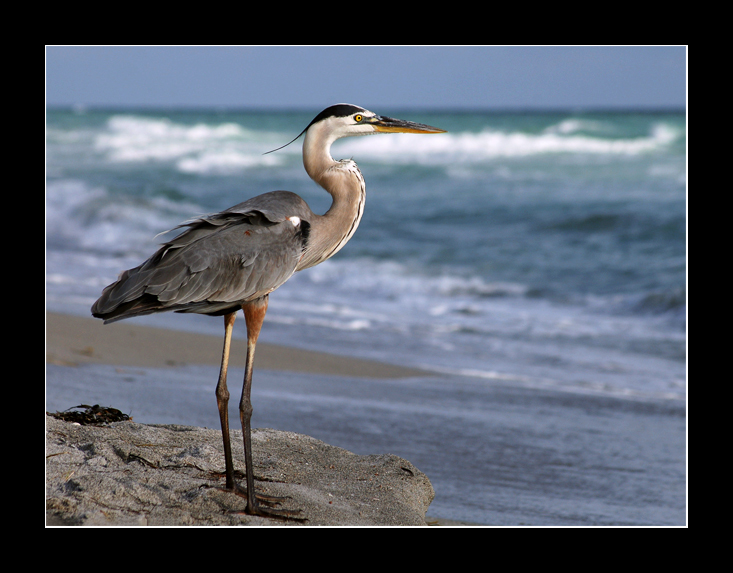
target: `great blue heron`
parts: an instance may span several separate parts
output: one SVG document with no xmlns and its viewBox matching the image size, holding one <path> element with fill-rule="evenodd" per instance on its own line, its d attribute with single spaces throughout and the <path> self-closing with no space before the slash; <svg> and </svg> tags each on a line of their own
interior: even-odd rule
<svg viewBox="0 0 733 573">
<path fill-rule="evenodd" d="M 168 311 L 224 316 L 225 334 L 221 366 L 216 392 L 225 453 L 226 489 L 246 497 L 248 514 L 289 518 L 297 515 L 298 511 L 269 507 L 273 499 L 255 494 L 251 444 L 251 383 L 256 342 L 266 313 L 269 294 L 284 283 L 296 272 L 321 263 L 339 251 L 353 235 L 362 217 L 365 200 L 365 181 L 355 162 L 349 159 L 337 161 L 330 156 L 330 147 L 338 138 L 382 133 L 441 133 L 445 131 L 422 124 L 380 116 L 361 107 L 349 104 L 337 104 L 327 108 L 317 115 L 296 139 L 304 133 L 303 162 L 308 175 L 333 197 L 332 205 L 324 215 L 316 215 L 301 197 L 289 191 L 274 191 L 257 196 L 219 213 L 192 219 L 175 228 L 188 228 L 166 243 L 140 266 L 122 272 L 117 281 L 106 287 L 91 309 L 93 316 L 104 319 L 106 323 L 136 316 Z M 229 434 L 227 372 L 231 336 L 236 313 L 241 307 L 244 314 L 247 330 L 247 350 L 244 383 L 239 409 L 243 435 L 246 470 L 246 494 L 235 482 Z"/>
</svg>

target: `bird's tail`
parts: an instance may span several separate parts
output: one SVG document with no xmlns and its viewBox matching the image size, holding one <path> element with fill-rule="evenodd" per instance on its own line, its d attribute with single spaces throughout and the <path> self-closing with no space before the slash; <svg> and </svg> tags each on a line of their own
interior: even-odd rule
<svg viewBox="0 0 733 573">
<path fill-rule="evenodd" d="M 99 298 L 91 307 L 91 312 L 94 317 L 103 319 L 107 323 L 142 315 L 150 314 L 164 310 L 164 306 L 157 297 L 144 292 L 145 280 L 145 273 L 141 271 L 142 265 L 133 269 L 124 271 L 116 281 L 105 288 Z"/>
</svg>

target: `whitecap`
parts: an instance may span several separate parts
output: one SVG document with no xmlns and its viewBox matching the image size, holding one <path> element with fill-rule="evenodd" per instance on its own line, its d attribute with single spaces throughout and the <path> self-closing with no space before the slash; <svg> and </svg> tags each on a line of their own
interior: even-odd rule
<svg viewBox="0 0 733 573">
<path fill-rule="evenodd" d="M 655 124 L 648 135 L 632 138 L 614 138 L 585 135 L 577 132 L 588 127 L 586 123 L 568 120 L 539 133 L 511 132 L 489 129 L 476 133 L 469 132 L 451 133 L 418 137 L 406 134 L 349 139 L 335 149 L 342 156 L 351 156 L 375 162 L 402 164 L 412 163 L 427 164 L 453 164 L 457 162 L 477 162 L 497 158 L 524 157 L 542 154 L 562 154 L 635 155 L 651 152 L 669 146 L 681 136 L 680 132 L 665 123 Z"/>
</svg>

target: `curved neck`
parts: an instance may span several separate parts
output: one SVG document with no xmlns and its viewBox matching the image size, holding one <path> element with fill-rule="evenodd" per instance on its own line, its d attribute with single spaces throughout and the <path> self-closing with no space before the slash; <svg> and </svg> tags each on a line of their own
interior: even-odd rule
<svg viewBox="0 0 733 573">
<path fill-rule="evenodd" d="M 363 214 L 365 198 L 365 183 L 362 175 L 355 162 L 350 160 L 336 161 L 330 156 L 330 147 L 335 138 L 322 137 L 317 129 L 308 129 L 303 146 L 303 158 L 304 166 L 309 176 L 332 196 L 332 205 L 323 216 L 316 216 L 312 221 L 306 250 L 297 270 L 301 270 L 315 265 L 331 257 L 343 247 L 356 230 Z"/>
</svg>

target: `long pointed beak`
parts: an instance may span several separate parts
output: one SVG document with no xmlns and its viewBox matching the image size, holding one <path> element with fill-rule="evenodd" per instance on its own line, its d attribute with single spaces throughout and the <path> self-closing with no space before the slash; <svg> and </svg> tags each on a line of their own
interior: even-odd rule
<svg viewBox="0 0 733 573">
<path fill-rule="evenodd" d="M 394 133 L 402 132 L 407 133 L 422 133 L 426 134 L 435 133 L 443 133 L 447 130 L 445 130 L 427 125 L 398 119 L 382 116 L 376 116 L 370 121 L 377 132 Z"/>
</svg>

